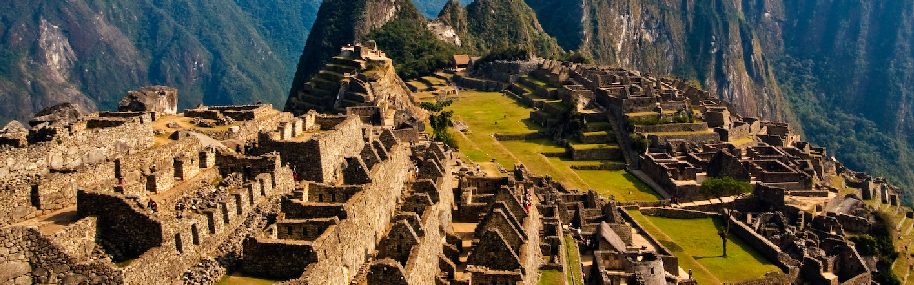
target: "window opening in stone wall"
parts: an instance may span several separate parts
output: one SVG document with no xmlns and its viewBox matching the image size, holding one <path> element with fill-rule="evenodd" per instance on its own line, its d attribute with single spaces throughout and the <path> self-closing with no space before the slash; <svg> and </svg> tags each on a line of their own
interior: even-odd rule
<svg viewBox="0 0 914 285">
<path fill-rule="evenodd" d="M 39 186 L 37 185 L 31 185 L 30 194 L 30 202 L 33 207 L 40 208 L 40 203 Z"/>
<path fill-rule="evenodd" d="M 200 244 L 200 240 L 198 228 L 197 228 L 196 224 L 193 224 L 191 225 L 192 241 L 194 245 L 198 245 Z"/>
<path fill-rule="evenodd" d="M 174 237 L 175 239 L 175 243 L 176 249 L 178 252 L 179 253 L 183 253 L 183 247 L 180 233 L 176 233 Z"/>
</svg>

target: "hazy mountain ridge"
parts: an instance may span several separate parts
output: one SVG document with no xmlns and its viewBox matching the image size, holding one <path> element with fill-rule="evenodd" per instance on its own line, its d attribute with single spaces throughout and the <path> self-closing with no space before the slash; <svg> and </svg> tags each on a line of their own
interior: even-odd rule
<svg viewBox="0 0 914 285">
<path fill-rule="evenodd" d="M 154 83 L 179 87 L 183 108 L 199 103 L 216 104 L 244 103 L 261 101 L 279 104 L 285 100 L 284 91 L 290 80 L 290 50 L 300 50 L 302 43 L 276 44 L 289 42 L 263 36 L 266 30 L 256 15 L 258 11 L 246 11 L 242 7 L 265 8 L 247 0 L 232 2 L 203 0 L 140 1 L 7 1 L 0 12 L 0 78 L 0 113 L 4 114 L 2 120 L 26 119 L 37 110 L 61 102 L 76 102 L 88 110 L 101 109 L 111 110 L 127 90 Z M 272 36 L 279 34 L 289 37 L 306 28 L 297 26 L 275 31 Z M 274 10 L 283 10 L 293 6 L 285 5 Z M 295 2 L 305 8 L 307 2 Z"/>
</svg>

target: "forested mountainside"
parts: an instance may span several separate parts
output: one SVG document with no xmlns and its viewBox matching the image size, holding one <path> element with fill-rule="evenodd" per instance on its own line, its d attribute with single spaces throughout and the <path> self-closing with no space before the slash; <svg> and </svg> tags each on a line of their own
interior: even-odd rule
<svg viewBox="0 0 914 285">
<path fill-rule="evenodd" d="M 200 103 L 215 104 L 245 103 L 259 101 L 282 104 L 295 67 L 294 62 L 300 52 L 320 0 L 292 1 L 284 0 L 267 2 L 248 0 L 226 1 L 199 0 L 137 1 L 52 1 L 25 0 L 21 1 L 4 1 L 0 6 L 0 121 L 27 119 L 33 112 L 60 102 L 74 102 L 88 110 L 111 110 L 128 89 L 151 84 L 171 85 L 179 89 L 183 108 Z"/>
<path fill-rule="evenodd" d="M 744 114 L 768 117 L 786 117 L 812 141 L 825 146 L 852 168 L 886 175 L 905 186 L 914 186 L 914 152 L 910 146 L 914 141 L 914 115 L 911 111 L 914 76 L 914 34 L 914 1 L 812 0 L 673 1 L 669 0 L 643 1 L 586 0 L 582 1 L 526 0 L 536 11 L 545 30 L 558 38 L 563 47 L 570 50 L 579 49 L 589 54 L 599 63 L 617 65 L 662 74 L 672 74 L 694 80 L 735 104 Z"/>
<path fill-rule="evenodd" d="M 456 51 L 477 54 L 518 48 L 543 57 L 557 57 L 564 53 L 556 41 L 543 30 L 533 10 L 521 0 L 476 0 L 464 7 L 456 0 L 450 0 L 442 11 L 438 21 L 447 23 L 456 27 L 454 31 L 460 38 L 460 42 L 449 42 L 437 36 L 428 28 L 430 20 L 423 16 L 411 0 L 326 0 L 320 8 L 312 30 L 299 60 L 298 68 L 289 95 L 293 96 L 302 90 L 304 85 L 328 59 L 338 54 L 340 46 L 350 43 L 376 40 L 380 49 L 385 51 L 397 64 L 396 68 L 401 76 L 409 77 L 445 66 Z"/>
</svg>

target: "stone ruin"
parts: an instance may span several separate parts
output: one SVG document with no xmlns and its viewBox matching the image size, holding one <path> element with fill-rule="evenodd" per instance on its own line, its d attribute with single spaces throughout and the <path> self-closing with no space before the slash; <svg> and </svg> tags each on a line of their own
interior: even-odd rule
<svg viewBox="0 0 914 285">
<path fill-rule="evenodd" d="M 532 108 L 530 119 L 546 128 L 546 135 L 561 144 L 569 144 L 568 154 L 543 153 L 548 156 L 566 156 L 573 160 L 614 159 L 621 156 L 629 172 L 647 182 L 664 200 L 657 202 L 626 203 L 625 208 L 640 210 L 643 214 L 679 218 L 717 217 L 734 223 L 734 233 L 777 265 L 782 270 L 745 284 L 869 284 L 877 257 L 859 255 L 849 238 L 853 235 L 869 233 L 878 223 L 875 212 L 881 207 L 899 207 L 901 190 L 882 179 L 847 169 L 822 148 L 800 140 L 787 124 L 733 114 L 725 102 L 681 80 L 657 77 L 630 70 L 547 60 L 514 63 L 503 62 L 469 71 L 475 78 L 456 81 L 469 89 L 482 83 L 499 87 L 507 95 Z M 542 195 L 537 211 L 547 218 L 543 220 L 545 268 L 565 269 L 560 248 L 563 234 L 580 232 L 578 246 L 593 251 L 593 267 L 584 270 L 586 282 L 595 284 L 687 284 L 695 281 L 680 275 L 676 259 L 624 211 L 619 211 L 616 201 L 603 201 L 592 193 Z M 748 183 L 754 192 L 724 197 L 702 192 L 701 185 L 709 179 L 725 177 Z M 454 219 L 478 216 L 482 204 L 473 199 L 492 199 L 474 189 L 471 193 L 457 194 L 459 207 Z M 616 157 L 601 148 L 576 148 L 576 143 L 609 145 Z M 631 232 L 642 233 L 648 245 L 633 246 Z M 504 178 L 485 178 L 486 183 L 505 184 Z M 606 130 L 613 139 L 600 139 L 596 130 Z M 895 231 L 904 230 L 899 222 Z M 509 70 L 494 70 L 495 65 Z M 578 117 L 577 121 L 559 119 Z"/>
<path fill-rule="evenodd" d="M 118 111 L 123 112 L 148 112 L 162 114 L 168 114 L 172 115 L 177 113 L 178 109 L 178 92 L 175 88 L 164 86 L 150 86 L 131 91 L 121 100 L 118 107 Z"/>
<path fill-rule="evenodd" d="M 82 114 L 76 106 L 60 105 L 40 113 L 27 126 L 12 122 L 0 131 L 0 242 L 0 282 L 11 284 L 213 284 L 230 274 L 275 280 L 282 284 L 536 284 L 542 270 L 570 271 L 568 248 L 577 248 L 590 262 L 580 264 L 587 284 L 697 284 L 679 265 L 679 259 L 627 212 L 636 208 L 649 215 L 701 217 L 717 216 L 733 223 L 733 232 L 782 269 L 782 279 L 767 279 L 755 284 L 870 284 L 872 257 L 861 257 L 846 237 L 870 230 L 875 218 L 867 200 L 880 205 L 899 205 L 900 190 L 883 179 L 848 170 L 821 149 L 799 140 L 786 125 L 732 115 L 725 104 L 680 81 L 655 78 L 631 71 L 549 61 L 491 66 L 513 82 L 503 84 L 517 98 L 538 108 L 530 116 L 546 126 L 562 129 L 565 123 L 554 119 L 555 112 L 569 112 L 591 123 L 572 135 L 589 144 L 619 144 L 611 153 L 570 147 L 572 158 L 623 159 L 636 175 L 651 182 L 666 200 L 654 203 L 624 203 L 592 192 L 576 192 L 547 177 L 536 176 L 520 164 L 504 178 L 482 175 L 477 166 L 466 164 L 446 145 L 431 141 L 422 130 L 422 117 L 396 73 L 380 72 L 392 67 L 390 60 L 370 44 L 346 47 L 309 85 L 282 113 L 267 104 L 228 106 L 200 106 L 177 113 L 176 91 L 160 87 L 130 93 L 120 111 Z M 710 197 L 699 188 L 707 177 L 729 177 L 753 183 L 753 194 L 694 204 L 681 203 Z M 650 141 L 646 149 L 635 151 L 630 140 L 638 135 Z M 838 186 L 860 188 L 860 195 L 838 195 Z M 520 74 L 535 73 L 536 82 Z M 846 185 L 831 185 L 838 176 Z"/>
</svg>

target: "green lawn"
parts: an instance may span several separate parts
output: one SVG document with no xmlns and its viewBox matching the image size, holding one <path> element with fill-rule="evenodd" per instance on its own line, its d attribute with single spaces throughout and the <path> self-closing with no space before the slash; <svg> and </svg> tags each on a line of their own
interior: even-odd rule
<svg viewBox="0 0 914 285">
<path fill-rule="evenodd" d="M 541 275 L 539 280 L 537 284 L 540 285 L 558 285 L 563 284 L 562 279 L 563 281 L 564 276 L 563 272 L 555 270 L 540 270 Z"/>
<path fill-rule="evenodd" d="M 579 250 L 578 249 L 577 244 L 571 235 L 566 235 L 564 239 L 566 258 L 566 262 L 565 266 L 566 272 L 566 285 L 583 285 L 582 267 Z"/>
<path fill-rule="evenodd" d="M 469 126 L 469 132 L 463 135 L 455 131 L 453 135 L 461 151 L 468 159 L 481 164 L 483 168 L 493 169 L 494 165 L 488 165 L 493 159 L 504 168 L 512 169 L 515 163 L 520 162 L 537 175 L 548 175 L 563 183 L 568 187 L 583 190 L 592 189 L 606 196 L 614 195 L 621 201 L 657 201 L 660 197 L 639 180 L 625 171 L 587 170 L 573 170 L 572 165 L 586 163 L 555 157 L 546 157 L 541 153 L 566 152 L 565 148 L 556 145 L 547 139 L 534 139 L 514 141 L 498 141 L 493 137 L 493 133 L 510 134 L 519 134 L 539 130 L 538 126 L 528 121 L 530 109 L 519 104 L 514 100 L 500 93 L 486 92 L 462 91 L 460 96 L 448 109 L 454 111 L 454 120 L 462 121 Z"/>
<path fill-rule="evenodd" d="M 635 209 L 628 212 L 653 236 L 679 258 L 680 267 L 686 270 L 693 269 L 693 275 L 700 284 L 711 284 L 730 283 L 762 277 L 766 272 L 781 271 L 773 264 L 767 260 L 737 237 L 731 234 L 728 240 L 728 257 L 722 257 L 722 245 L 721 240 L 717 233 L 717 228 L 722 222 L 710 218 L 700 219 L 674 219 L 658 217 L 645 216 Z"/>
</svg>

